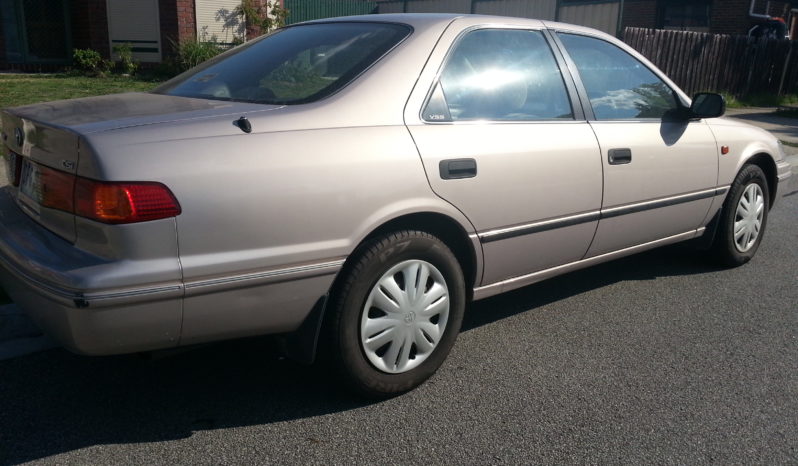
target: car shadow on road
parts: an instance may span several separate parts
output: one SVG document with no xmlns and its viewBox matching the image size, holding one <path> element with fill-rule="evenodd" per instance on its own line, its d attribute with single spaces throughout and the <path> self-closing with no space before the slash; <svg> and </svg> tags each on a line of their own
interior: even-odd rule
<svg viewBox="0 0 798 466">
<path fill-rule="evenodd" d="M 470 330 L 525 311 L 536 309 L 566 298 L 622 281 L 652 280 L 658 277 L 699 274 L 720 270 L 710 259 L 707 251 L 699 251 L 690 243 L 680 243 L 623 258 L 566 274 L 474 303 L 466 314 L 463 324 L 462 331 Z"/>
<path fill-rule="evenodd" d="M 266 424 L 312 417 L 361 408 L 372 403 L 354 398 L 341 391 L 325 372 L 281 359 L 272 339 L 260 338 L 216 344 L 169 356 L 149 359 L 138 356 L 82 357 L 60 350 L 53 350 L 0 363 L 0 464 L 12 464 L 38 459 L 95 445 L 154 442 L 187 438 L 197 431 Z M 561 299 L 621 281 L 650 279 L 661 276 L 695 274 L 714 270 L 690 248 L 677 246 L 653 251 L 573 273 L 472 304 L 464 323 L 464 332 L 519 313 L 535 309 Z"/>
</svg>

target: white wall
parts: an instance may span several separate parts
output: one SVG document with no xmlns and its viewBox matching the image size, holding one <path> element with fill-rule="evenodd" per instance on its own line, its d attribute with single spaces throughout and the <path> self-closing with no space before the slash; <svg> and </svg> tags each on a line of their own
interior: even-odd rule
<svg viewBox="0 0 798 466">
<path fill-rule="evenodd" d="M 212 36 L 216 36 L 217 41 L 221 43 L 231 43 L 235 38 L 242 39 L 245 30 L 243 21 L 241 21 L 241 17 L 234 14 L 235 8 L 241 4 L 241 0 L 195 0 L 195 6 L 197 37 L 201 40 L 211 40 Z"/>
</svg>

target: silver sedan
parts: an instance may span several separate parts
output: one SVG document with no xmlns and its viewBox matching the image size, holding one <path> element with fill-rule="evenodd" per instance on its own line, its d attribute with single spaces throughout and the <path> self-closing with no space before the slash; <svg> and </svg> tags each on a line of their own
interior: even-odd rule
<svg viewBox="0 0 798 466">
<path fill-rule="evenodd" d="M 724 102 L 720 95 L 703 93 L 691 99 L 642 56 L 614 38 L 591 29 L 546 21 L 467 15 L 375 15 L 310 22 L 289 27 L 236 48 L 169 81 L 151 93 L 131 93 L 17 107 L 2 111 L 2 146 L 10 183 L 0 191 L 0 278 L 3 288 L 39 325 L 69 349 L 83 354 L 111 354 L 153 350 L 256 335 L 281 334 L 287 354 L 307 363 L 321 356 L 355 389 L 371 396 L 388 396 L 414 388 L 438 370 L 455 341 L 467 303 L 577 269 L 674 242 L 696 239 L 720 262 L 733 267 L 751 260 L 762 240 L 769 211 L 790 171 L 778 141 L 762 130 L 723 118 Z"/>
</svg>

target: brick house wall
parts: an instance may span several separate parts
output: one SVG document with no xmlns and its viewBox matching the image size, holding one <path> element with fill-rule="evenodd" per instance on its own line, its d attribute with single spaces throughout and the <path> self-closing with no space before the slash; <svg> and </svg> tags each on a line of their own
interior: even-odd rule
<svg viewBox="0 0 798 466">
<path fill-rule="evenodd" d="M 748 30 L 760 21 L 758 21 L 749 17 L 750 0 L 713 0 L 710 15 L 710 32 L 718 34 L 747 34 Z M 655 28 L 660 27 L 658 5 L 663 0 L 626 0 L 624 4 L 623 27 L 634 27 Z M 792 2 L 776 1 L 769 1 L 769 11 L 765 11 L 767 3 L 760 0 L 757 4 L 754 11 L 758 14 L 768 14 L 772 16 L 784 16 L 789 9 Z"/>
<path fill-rule="evenodd" d="M 623 12 L 623 27 L 657 28 L 657 0 L 625 0 Z"/>
<path fill-rule="evenodd" d="M 73 48 L 80 49 L 90 48 L 99 52 L 107 59 L 110 55 L 109 36 L 106 4 L 106 0 L 81 0 L 71 2 L 71 18 L 72 44 Z"/>
<path fill-rule="evenodd" d="M 174 49 L 171 42 L 182 42 L 186 40 L 194 39 L 196 35 L 196 17 L 194 4 L 194 0 L 159 0 L 159 13 L 161 29 L 161 34 L 162 54 L 164 58 L 174 54 Z"/>
<path fill-rule="evenodd" d="M 714 0 L 711 16 L 711 32 L 719 34 L 746 34 L 750 28 L 754 26 L 758 21 L 749 17 L 750 0 L 726 0 L 722 2 Z M 764 4 L 755 8 L 755 13 L 761 14 L 765 14 Z"/>
</svg>

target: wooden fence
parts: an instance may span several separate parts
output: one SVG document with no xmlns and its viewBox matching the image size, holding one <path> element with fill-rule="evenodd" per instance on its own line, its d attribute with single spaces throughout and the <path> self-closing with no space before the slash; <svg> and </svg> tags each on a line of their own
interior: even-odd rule
<svg viewBox="0 0 798 466">
<path fill-rule="evenodd" d="M 626 43 L 644 55 L 671 78 L 688 94 L 703 91 L 725 92 L 737 96 L 765 93 L 798 94 L 798 41 L 767 39 L 755 39 L 742 36 L 720 35 L 680 31 L 658 30 L 638 28 L 625 28 L 623 38 Z"/>
</svg>

